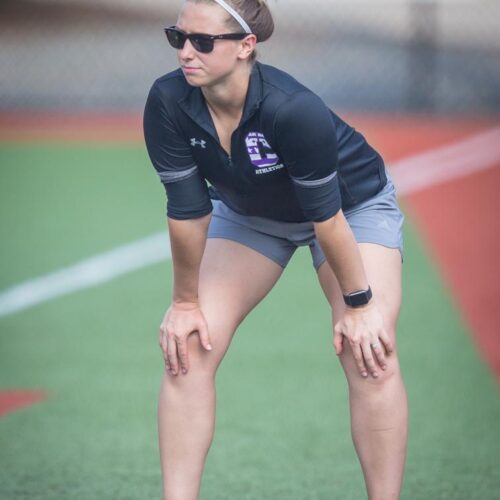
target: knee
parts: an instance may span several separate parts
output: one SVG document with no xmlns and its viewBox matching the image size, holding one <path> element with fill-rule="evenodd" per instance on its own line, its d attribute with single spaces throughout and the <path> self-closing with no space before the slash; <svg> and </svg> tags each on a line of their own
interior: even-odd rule
<svg viewBox="0 0 500 500">
<path fill-rule="evenodd" d="M 214 323 L 208 323 L 210 338 L 210 342 L 213 348 L 209 351 L 204 348 L 197 333 L 191 334 L 187 339 L 186 346 L 188 361 L 188 372 L 184 375 L 180 369 L 180 360 L 178 360 L 178 368 L 177 375 L 173 375 L 169 373 L 165 373 L 166 381 L 168 385 L 174 385 L 177 387 L 188 387 L 192 384 L 199 384 L 212 383 L 215 378 L 216 373 L 228 346 L 228 341 L 231 337 L 234 331 L 220 326 L 214 327 Z"/>
<path fill-rule="evenodd" d="M 180 373 L 176 375 L 165 372 L 161 384 L 161 390 L 167 397 L 179 400 L 193 399 L 194 401 L 199 400 L 204 400 L 206 394 L 211 393 L 215 387 L 215 377 L 212 373 L 194 369 L 190 369 L 186 374 Z"/>
<path fill-rule="evenodd" d="M 400 378 L 399 364 L 397 360 L 393 354 L 393 357 L 387 360 L 387 367 L 385 370 L 379 369 L 377 377 L 368 376 L 364 381 L 368 387 L 370 391 L 381 391 L 396 382 Z"/>
<path fill-rule="evenodd" d="M 212 373 L 203 371 L 196 369 L 190 369 L 186 374 L 180 373 L 174 375 L 165 371 L 161 383 L 159 395 L 160 404 L 169 404 L 182 409 L 186 405 L 191 408 L 197 408 L 206 404 L 215 397 L 215 378 Z"/>
<path fill-rule="evenodd" d="M 390 356 L 386 358 L 387 364 L 386 370 L 378 369 L 378 375 L 375 379 L 370 373 L 367 378 L 362 377 L 356 365 L 351 366 L 349 370 L 346 370 L 346 374 L 348 379 L 349 387 L 354 390 L 369 395 L 374 395 L 386 392 L 387 390 L 391 391 L 394 385 L 401 383 L 401 376 L 398 358 L 394 351 Z"/>
<path fill-rule="evenodd" d="M 194 396 L 211 389 L 215 383 L 215 377 L 217 369 L 217 363 L 214 363 L 209 357 L 212 353 L 206 351 L 200 346 L 188 341 L 188 353 L 189 365 L 187 373 L 183 373 L 179 368 L 175 375 L 170 372 L 164 371 L 162 382 L 162 390 L 166 391 L 172 395 L 175 394 L 179 397 Z"/>
</svg>

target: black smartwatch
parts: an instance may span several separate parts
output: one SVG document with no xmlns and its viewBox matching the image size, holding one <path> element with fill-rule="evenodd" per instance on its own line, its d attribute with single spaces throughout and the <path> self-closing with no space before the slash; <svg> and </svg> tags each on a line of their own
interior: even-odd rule
<svg viewBox="0 0 500 500">
<path fill-rule="evenodd" d="M 343 295 L 344 301 L 346 305 L 354 308 L 362 306 L 368 304 L 372 297 L 372 292 L 370 287 L 366 290 L 361 290 L 353 292 L 347 295 Z"/>
</svg>

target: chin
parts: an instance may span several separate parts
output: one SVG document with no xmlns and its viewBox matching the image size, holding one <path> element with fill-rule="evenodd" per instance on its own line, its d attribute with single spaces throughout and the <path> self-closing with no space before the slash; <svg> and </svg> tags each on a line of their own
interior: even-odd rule
<svg viewBox="0 0 500 500">
<path fill-rule="evenodd" d="M 191 80 L 193 79 L 187 78 L 186 79 L 187 82 L 190 86 L 195 87 L 202 87 L 203 85 L 203 83 L 202 82 L 198 82 Z"/>
<path fill-rule="evenodd" d="M 204 79 L 199 76 L 193 75 L 191 75 L 183 73 L 186 80 L 191 86 L 198 87 L 204 85 Z"/>
</svg>

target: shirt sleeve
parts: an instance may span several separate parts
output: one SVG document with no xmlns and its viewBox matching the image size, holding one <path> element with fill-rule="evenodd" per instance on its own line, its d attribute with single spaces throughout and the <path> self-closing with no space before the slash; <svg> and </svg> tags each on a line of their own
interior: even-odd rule
<svg viewBox="0 0 500 500">
<path fill-rule="evenodd" d="M 186 140 L 180 133 L 169 115 L 167 106 L 156 84 L 154 84 L 150 91 L 145 108 L 143 121 L 145 142 L 150 159 L 167 193 L 167 217 L 180 220 L 198 218 L 208 214 L 212 211 L 212 206 L 208 192 L 207 184 L 193 160 L 190 148 Z"/>
<path fill-rule="evenodd" d="M 337 143 L 335 126 L 330 111 L 320 98 L 310 91 L 304 91 L 292 95 L 278 110 L 275 123 L 275 134 L 279 151 L 290 175 L 301 207 L 306 217 L 311 221 L 320 222 L 328 219 L 337 213 L 341 206 L 341 198 L 337 174 Z"/>
</svg>

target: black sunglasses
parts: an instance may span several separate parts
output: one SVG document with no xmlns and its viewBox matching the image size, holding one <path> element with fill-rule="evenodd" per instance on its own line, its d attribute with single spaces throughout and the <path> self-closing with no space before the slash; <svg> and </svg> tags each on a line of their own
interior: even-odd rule
<svg viewBox="0 0 500 500">
<path fill-rule="evenodd" d="M 202 53 L 210 53 L 214 47 L 214 41 L 222 39 L 233 40 L 239 40 L 244 38 L 249 34 L 245 33 L 235 33 L 215 35 L 201 34 L 195 33 L 188 34 L 179 29 L 174 26 L 165 28 L 163 29 L 171 46 L 176 49 L 182 49 L 184 46 L 187 39 L 189 39 L 193 47 L 198 51 Z"/>
</svg>

